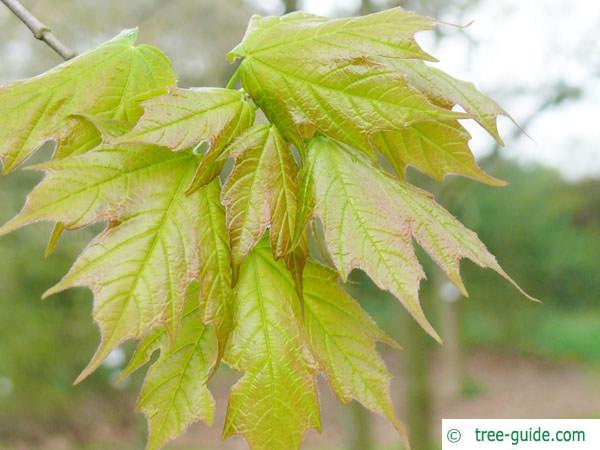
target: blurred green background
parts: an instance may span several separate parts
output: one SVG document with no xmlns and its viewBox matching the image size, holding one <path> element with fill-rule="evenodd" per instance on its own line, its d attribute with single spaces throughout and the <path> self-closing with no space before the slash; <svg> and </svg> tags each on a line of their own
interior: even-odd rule
<svg viewBox="0 0 600 450">
<path fill-rule="evenodd" d="M 411 171 L 412 181 L 435 193 L 437 199 L 479 235 L 505 268 L 528 292 L 543 300 L 543 306 L 525 300 L 511 285 L 492 273 L 465 262 L 462 269 L 471 298 L 462 298 L 424 256 L 428 279 L 422 290 L 426 309 L 446 342 L 441 348 L 416 328 L 393 298 L 377 290 L 367 278 L 355 272 L 348 287 L 378 322 L 406 348 L 401 353 L 381 349 L 394 377 L 392 389 L 398 413 L 407 422 L 415 450 L 432 450 L 440 447 L 440 418 L 600 418 L 600 134 L 597 121 L 600 116 L 600 7 L 593 1 L 540 0 L 535 6 L 511 0 L 407 1 L 367 0 L 262 1 L 218 0 L 94 1 L 39 0 L 23 2 L 66 43 L 81 52 L 111 37 L 122 29 L 139 25 L 141 40 L 161 47 L 171 58 L 183 86 L 224 85 L 232 71 L 223 55 L 240 40 L 250 14 L 278 14 L 300 8 L 333 16 L 360 14 L 400 5 L 451 23 L 464 24 L 475 18 L 475 24 L 465 29 L 444 26 L 420 40 L 452 74 L 473 80 L 508 109 L 530 137 L 506 121 L 500 124 L 508 145 L 501 150 L 475 129 L 473 144 L 482 166 L 495 176 L 511 182 L 507 188 L 493 188 L 453 176 L 439 184 Z M 128 346 L 113 353 L 96 374 L 77 387 L 71 384 L 97 346 L 98 332 L 91 319 L 91 295 L 86 290 L 72 290 L 43 302 L 40 294 L 59 279 L 95 230 L 71 232 L 47 261 L 42 256 L 50 225 L 39 224 L 0 239 L 0 450 L 135 450 L 143 448 L 145 425 L 142 417 L 134 412 L 135 398 L 143 373 L 120 385 L 113 383 L 132 349 Z M 316 450 L 388 450 L 400 448 L 393 427 L 355 405 L 342 407 L 322 384 L 323 433 L 308 432 L 305 448 Z M 36 75 L 60 62 L 57 56 L 35 39 L 23 25 L 0 4 L 0 83 Z M 231 450 L 248 448 L 239 437 L 223 441 L 219 438 L 228 389 L 238 376 L 225 370 L 212 383 L 220 412 L 214 428 L 196 425 L 170 447 L 177 450 Z M 27 193 L 40 177 L 36 173 L 20 171 L 0 180 L 0 222 L 4 222 L 20 209 Z M 48 157 L 49 147 L 35 157 Z"/>
</svg>

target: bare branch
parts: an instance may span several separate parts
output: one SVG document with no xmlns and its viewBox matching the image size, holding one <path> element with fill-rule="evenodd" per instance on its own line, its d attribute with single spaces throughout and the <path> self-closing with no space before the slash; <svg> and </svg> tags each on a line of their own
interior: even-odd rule
<svg viewBox="0 0 600 450">
<path fill-rule="evenodd" d="M 17 0 L 1 0 L 31 31 L 36 39 L 43 41 L 65 60 L 68 60 L 76 56 L 76 52 L 65 45 L 55 36 L 47 26 L 38 19 Z"/>
</svg>

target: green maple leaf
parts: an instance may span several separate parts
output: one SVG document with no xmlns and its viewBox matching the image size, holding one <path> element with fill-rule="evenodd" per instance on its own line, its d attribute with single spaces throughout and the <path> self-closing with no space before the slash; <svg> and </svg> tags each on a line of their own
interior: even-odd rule
<svg viewBox="0 0 600 450">
<path fill-rule="evenodd" d="M 479 91 L 473 83 L 457 79 L 438 69 L 419 61 L 404 60 L 383 58 L 384 63 L 402 71 L 411 84 L 430 98 L 434 103 L 447 108 L 451 108 L 458 104 L 475 119 L 500 145 L 504 144 L 497 128 L 497 116 L 506 116 L 512 120 L 509 114 L 492 99 Z"/>
<path fill-rule="evenodd" d="M 423 95 L 406 83 L 404 76 L 396 70 L 370 60 L 354 59 L 326 63 L 289 56 L 271 56 L 267 53 L 256 56 L 250 54 L 244 58 L 239 68 L 243 85 L 272 122 L 276 124 L 286 138 L 302 148 L 304 140 L 312 137 L 318 131 L 371 153 L 376 150 L 371 142 L 371 135 L 380 130 L 400 130 L 414 123 L 423 121 L 462 118 L 469 117 L 464 114 L 444 109 L 433 104 Z"/>
<path fill-rule="evenodd" d="M 312 166 L 311 181 L 315 203 L 315 214 L 322 221 L 327 246 L 332 259 L 344 280 L 354 268 L 362 268 L 380 288 L 388 290 L 398 298 L 417 321 L 428 333 L 439 340 L 439 336 L 428 322 L 419 303 L 418 292 L 420 280 L 424 278 L 424 273 L 415 255 L 412 242 L 413 237 L 446 273 L 463 294 L 467 295 L 459 273 L 459 259 L 466 257 L 482 267 L 489 267 L 512 282 L 476 235 L 461 224 L 433 200 L 429 194 L 407 183 L 394 179 L 375 167 L 358 153 L 342 146 L 327 138 L 317 137 L 310 142 L 307 165 Z"/>
<path fill-rule="evenodd" d="M 198 215 L 202 221 L 198 245 L 199 270 L 198 279 L 198 284 L 191 284 L 188 294 L 186 315 L 197 314 L 203 323 L 214 327 L 218 343 L 218 360 L 220 360 L 232 328 L 233 302 L 232 275 L 231 259 L 228 236 L 225 223 L 225 211 L 220 202 L 220 183 L 215 180 L 199 191 Z M 126 377 L 149 361 L 152 354 L 158 349 L 158 345 L 163 336 L 168 330 L 162 326 L 148 334 L 141 340 L 132 359 L 121 375 L 121 379 Z"/>
<path fill-rule="evenodd" d="M 468 132 L 457 120 L 452 121 L 430 121 L 418 123 L 394 133 L 384 132 L 378 133 L 373 137 L 373 141 L 379 150 L 388 160 L 398 175 L 403 179 L 406 166 L 411 165 L 438 180 L 442 180 L 447 174 L 460 174 L 491 185 L 502 186 L 506 183 L 485 173 L 477 164 L 468 144 L 471 137 Z"/>
<path fill-rule="evenodd" d="M 263 240 L 249 254 L 241 265 L 239 278 L 235 292 L 235 325 L 225 357 L 227 363 L 237 370 L 244 371 L 244 376 L 232 387 L 223 435 L 243 434 L 253 450 L 291 450 L 299 448 L 302 437 L 306 429 L 312 427 L 320 429 L 319 409 L 314 377 L 315 369 L 309 358 L 297 317 L 299 313 L 299 304 L 291 275 L 287 272 L 283 262 L 275 261 L 267 241 Z"/>
<path fill-rule="evenodd" d="M 160 356 L 147 372 L 140 394 L 137 406 L 147 416 L 149 432 L 147 450 L 159 449 L 168 441 L 180 435 L 191 423 L 202 420 L 211 425 L 214 418 L 215 402 L 206 384 L 217 359 L 217 339 L 213 328 L 202 323 L 198 314 L 197 302 L 192 300 L 190 311 L 182 319 L 175 341 L 171 343 L 166 333 L 162 333 L 151 345 L 160 351 Z"/>
<path fill-rule="evenodd" d="M 200 142 L 205 141 L 212 147 L 220 148 L 241 130 L 248 127 L 254 121 L 254 108 L 245 101 L 242 93 L 228 89 L 216 88 L 183 89 L 178 88 L 172 90 L 169 94 L 152 98 L 141 103 L 144 111 L 141 118 L 130 132 L 116 139 L 116 143 L 144 143 L 164 146 L 174 151 L 180 151 L 196 145 Z"/>
<path fill-rule="evenodd" d="M 249 55 L 289 55 L 293 52 L 299 50 L 297 54 L 307 59 L 344 59 L 377 56 L 396 58 L 414 58 L 436 60 L 423 51 L 414 39 L 415 32 L 432 29 L 435 24 L 434 20 L 414 14 L 401 8 L 393 8 L 388 10 L 360 17 L 343 18 L 334 20 L 302 12 L 296 12 L 280 17 L 270 17 L 252 16 L 247 31 L 242 42 L 230 52 L 229 58 L 242 57 Z M 291 36 L 282 40 L 283 35 Z"/>
<path fill-rule="evenodd" d="M 439 180 L 449 173 L 465 175 L 490 184 L 503 184 L 478 168 L 468 146 L 470 136 L 455 119 L 474 118 L 502 144 L 496 125 L 497 115 L 507 115 L 495 102 L 476 90 L 472 84 L 457 80 L 436 69 L 426 65 L 422 60 L 432 59 L 419 48 L 413 37 L 415 32 L 432 28 L 434 22 L 397 8 L 358 18 L 332 20 L 303 14 L 293 14 L 282 17 L 253 18 L 243 42 L 230 53 L 230 58 L 244 58 L 239 68 L 243 85 L 271 120 L 278 125 L 285 137 L 301 148 L 304 140 L 312 137 L 317 131 L 361 149 L 374 157 L 376 152 L 384 153 L 401 176 L 408 163 Z M 451 111 L 456 104 L 462 106 L 468 114 L 464 116 Z"/>
<path fill-rule="evenodd" d="M 243 93 L 229 89 L 215 88 L 183 89 L 177 88 L 166 95 L 153 98 L 142 103 L 144 113 L 133 129 L 127 133 L 116 138 L 113 143 L 144 143 L 164 146 L 174 151 L 178 151 L 197 146 L 203 142 L 208 143 L 208 148 L 188 189 L 188 193 L 210 182 L 221 170 L 223 164 L 215 164 L 227 143 L 238 134 L 251 126 L 254 121 L 255 108 L 244 97 Z"/>
<path fill-rule="evenodd" d="M 170 340 L 166 329 L 161 326 L 154 329 L 140 340 L 135 352 L 127 366 L 121 373 L 117 381 L 118 383 L 149 362 L 155 352 L 160 350 L 160 355 L 147 372 L 138 401 L 136 406 L 147 416 L 149 432 L 147 449 L 159 449 L 166 442 L 180 435 L 191 423 L 202 420 L 210 425 L 214 418 L 215 402 L 207 387 L 207 383 L 218 360 L 217 338 L 213 327 L 202 322 L 198 313 L 198 284 L 193 284 L 188 289 L 184 313 L 176 338 Z"/>
<path fill-rule="evenodd" d="M 69 272 L 46 296 L 74 286 L 90 286 L 95 296 L 94 316 L 101 329 L 102 341 L 100 348 L 81 377 L 84 377 L 97 367 L 112 349 L 126 339 L 141 336 L 151 327 L 164 319 L 173 333 L 181 317 L 185 288 L 199 273 L 198 240 L 200 191 L 190 196 L 185 194 L 185 188 L 192 178 L 195 166 L 192 154 L 177 154 L 160 147 L 136 146 L 103 148 L 92 152 L 46 163 L 36 167 L 47 172 L 47 176 L 31 194 L 22 213 L 0 229 L 1 234 L 37 220 L 51 220 L 63 222 L 67 228 L 74 228 L 105 220 L 110 222 L 108 228 L 85 249 Z"/>
<path fill-rule="evenodd" d="M 201 317 L 204 323 L 211 324 L 215 327 L 219 345 L 219 355 L 222 355 L 233 325 L 233 293 L 231 252 L 226 224 L 225 211 L 220 201 L 221 189 L 219 180 L 215 180 L 200 190 L 199 208 L 202 224 L 200 228 L 199 249 L 200 266 L 199 283 L 199 295 L 201 310 Z"/>
<path fill-rule="evenodd" d="M 148 45 L 136 46 L 137 30 L 125 32 L 94 50 L 73 59 L 38 77 L 0 87 L 0 157 L 6 174 L 25 160 L 49 139 L 57 139 L 57 152 L 61 155 L 84 152 L 99 144 L 100 138 L 95 128 L 72 115 L 84 113 L 133 122 L 139 118 L 141 111 L 136 101 L 137 97 L 154 95 L 175 84 L 175 75 L 167 58 L 157 49 Z"/>
<path fill-rule="evenodd" d="M 261 237 L 269 225 L 272 246 L 274 254 L 278 259 L 292 251 L 292 241 L 295 227 L 296 205 L 296 164 L 288 146 L 274 126 L 259 125 L 239 137 L 229 148 L 228 154 L 236 159 L 236 163 L 223 188 L 223 202 L 227 210 L 227 219 L 231 242 L 234 265 L 238 265 L 244 257 Z"/>
<path fill-rule="evenodd" d="M 404 442 L 408 442 L 404 428 L 394 413 L 389 390 L 391 375 L 375 349 L 376 341 L 380 340 L 398 348 L 396 343 L 382 332 L 356 301 L 349 296 L 338 284 L 338 277 L 335 271 L 311 262 L 305 267 L 303 285 L 305 313 L 305 324 L 312 351 L 325 372 L 334 391 L 344 404 L 355 398 L 366 407 L 387 417 L 400 432 Z"/>
<path fill-rule="evenodd" d="M 407 52 L 414 56 L 423 55 L 413 39 L 414 32 L 431 27 L 431 22 L 398 9 L 357 19 L 332 20 L 300 14 L 282 18 L 254 18 L 242 43 L 229 54 L 230 58 L 243 58 L 239 68 L 243 86 L 273 123 L 277 124 L 284 136 L 299 146 L 318 131 L 368 151 L 373 151 L 369 136 L 377 130 L 387 129 L 397 130 L 418 121 L 440 118 L 452 119 L 465 116 L 436 106 L 405 82 L 405 77 L 395 69 L 391 69 L 371 58 L 375 56 L 408 57 Z M 374 31 L 381 26 L 390 30 L 385 39 L 378 39 Z M 339 40 L 350 41 L 340 46 Z"/>
</svg>

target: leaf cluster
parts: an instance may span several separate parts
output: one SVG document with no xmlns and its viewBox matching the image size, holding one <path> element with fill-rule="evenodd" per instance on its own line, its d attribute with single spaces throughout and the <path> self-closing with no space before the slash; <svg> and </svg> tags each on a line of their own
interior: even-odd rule
<svg viewBox="0 0 600 450">
<path fill-rule="evenodd" d="M 321 427 L 315 376 L 323 371 L 341 402 L 357 401 L 388 418 L 406 439 L 389 397 L 389 372 L 374 348 L 379 341 L 398 347 L 339 285 L 353 269 L 363 269 L 380 288 L 390 291 L 429 334 L 440 339 L 420 307 L 418 292 L 424 273 L 413 249 L 416 240 L 466 296 L 458 267 L 463 257 L 509 278 L 478 238 L 424 192 L 403 180 L 405 167 L 409 164 L 437 179 L 454 172 L 495 186 L 503 183 L 479 169 L 468 146 L 470 137 L 460 120 L 474 119 L 501 144 L 495 120 L 506 112 L 469 83 L 455 79 L 427 63 L 434 60 L 413 39 L 416 32 L 433 28 L 434 21 L 397 8 L 368 16 L 333 20 L 300 12 L 278 17 L 253 17 L 242 42 L 229 54 L 230 61 L 240 60 L 237 72 L 243 88 L 179 88 L 169 60 L 155 47 L 135 45 L 136 31 L 125 32 L 111 41 L 40 76 L 0 87 L 0 154 L 5 174 L 21 164 L 49 139 L 57 144 L 52 160 L 31 167 L 46 176 L 30 194 L 22 211 L 0 229 L 0 235 L 37 221 L 56 222 L 47 251 L 51 252 L 63 232 L 102 222 L 107 226 L 81 253 L 67 274 L 45 296 L 82 285 L 94 291 L 93 315 L 101 330 L 101 345 L 77 381 L 91 374 L 112 350 L 130 338 L 140 341 L 123 377 L 152 361 L 137 404 L 147 417 L 149 426 L 148 449 L 158 449 L 195 421 L 213 422 L 215 403 L 207 384 L 222 361 L 243 374 L 231 391 L 223 435 L 242 434 L 254 450 L 287 450 L 299 448 L 305 430 Z M 267 120 L 255 120 L 259 108 Z"/>
</svg>

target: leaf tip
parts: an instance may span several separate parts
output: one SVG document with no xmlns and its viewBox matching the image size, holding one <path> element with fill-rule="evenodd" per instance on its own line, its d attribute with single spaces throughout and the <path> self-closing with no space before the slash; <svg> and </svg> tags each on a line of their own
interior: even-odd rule
<svg viewBox="0 0 600 450">
<path fill-rule="evenodd" d="M 410 439 L 409 441 L 408 433 L 404 424 L 401 420 L 400 420 L 392 413 L 391 417 L 388 416 L 397 432 L 399 435 L 402 446 L 404 450 L 411 450 Z"/>
<path fill-rule="evenodd" d="M 535 303 L 542 304 L 544 303 L 539 299 L 529 294 L 518 285 L 514 280 L 510 279 L 509 280 L 518 291 L 527 299 Z"/>
<path fill-rule="evenodd" d="M 73 383 L 73 385 L 78 385 L 88 377 L 101 365 L 104 360 L 112 350 L 112 347 L 107 346 L 103 341 L 94 355 L 88 364 L 77 377 Z"/>
<path fill-rule="evenodd" d="M 486 184 L 496 187 L 504 187 L 508 185 L 509 183 L 508 181 L 504 180 L 491 176 L 488 175 L 486 178 Z"/>
<path fill-rule="evenodd" d="M 118 40 L 122 39 L 126 41 L 131 45 L 135 44 L 138 38 L 139 32 L 139 28 L 137 27 L 132 27 L 134 28 L 125 29 L 120 32 L 114 39 L 114 40 Z"/>
<path fill-rule="evenodd" d="M 457 24 L 449 22 L 437 20 L 434 21 L 438 25 L 442 25 L 451 27 L 456 28 L 462 30 L 470 27 L 474 24 L 475 20 L 471 20 L 468 22 L 464 24 Z"/>
<path fill-rule="evenodd" d="M 61 282 L 60 282 L 48 289 L 42 294 L 42 300 L 46 300 L 49 297 L 58 293 L 59 293 L 65 289 L 67 288 L 61 284 L 63 283 Z"/>
<path fill-rule="evenodd" d="M 529 294 L 513 279 L 501 268 L 499 264 L 495 267 L 491 267 L 517 289 L 517 291 L 527 299 L 535 303 L 542 304 L 544 303 L 535 297 Z"/>
<path fill-rule="evenodd" d="M 64 223 L 59 222 L 55 224 L 48 242 L 44 252 L 44 259 L 46 259 L 52 255 L 57 246 L 61 236 L 64 233 L 65 227 Z"/>
<path fill-rule="evenodd" d="M 0 227 L 0 237 L 8 234 L 14 231 L 19 228 L 18 222 L 15 219 L 17 218 L 13 218 Z"/>
<path fill-rule="evenodd" d="M 430 335 L 438 344 L 442 345 L 443 341 L 442 339 L 428 320 L 425 316 L 422 310 L 420 310 L 417 312 L 409 309 L 409 311 L 412 316 L 423 329 L 426 333 Z"/>
</svg>

